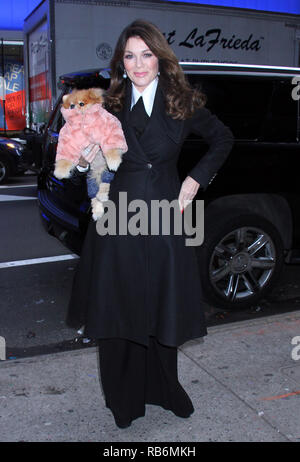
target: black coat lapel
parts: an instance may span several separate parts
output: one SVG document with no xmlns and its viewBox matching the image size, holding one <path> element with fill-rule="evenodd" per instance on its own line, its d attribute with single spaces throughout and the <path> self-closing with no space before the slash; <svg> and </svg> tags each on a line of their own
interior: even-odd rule
<svg viewBox="0 0 300 462">
<path fill-rule="evenodd" d="M 120 120 L 129 149 L 130 153 L 127 154 L 131 156 L 129 157 L 133 157 L 137 160 L 144 160 L 148 161 L 148 158 L 141 146 L 135 134 L 135 130 L 130 123 L 130 113 L 132 90 L 132 86 L 130 81 L 126 81 L 126 90 L 125 97 L 124 106 L 121 112 L 116 115 Z"/>
<path fill-rule="evenodd" d="M 154 101 L 152 113 L 149 121 L 144 131 L 139 140 L 136 137 L 134 129 L 130 124 L 130 112 L 132 89 L 131 81 L 127 81 L 127 85 L 126 90 L 124 106 L 121 112 L 114 114 L 119 118 L 130 150 L 130 156 L 134 157 L 138 160 L 149 160 L 144 148 L 147 144 L 147 138 L 151 138 L 151 140 L 157 135 L 158 139 L 166 135 L 176 143 L 180 143 L 182 139 L 183 129 L 184 124 L 183 121 L 173 119 L 165 113 L 165 99 L 160 84 L 158 85 Z"/>
<path fill-rule="evenodd" d="M 155 132 L 167 135 L 175 142 L 178 143 L 181 141 L 183 132 L 183 121 L 173 119 L 166 114 L 165 103 L 165 98 L 160 84 L 159 83 L 155 97 L 153 108 L 150 120 L 141 138 L 146 137 L 149 132 Z"/>
</svg>

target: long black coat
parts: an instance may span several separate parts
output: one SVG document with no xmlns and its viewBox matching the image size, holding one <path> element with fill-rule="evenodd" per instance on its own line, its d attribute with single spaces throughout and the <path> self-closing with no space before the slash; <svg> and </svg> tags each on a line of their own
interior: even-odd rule
<svg viewBox="0 0 300 462">
<path fill-rule="evenodd" d="M 191 339 L 200 337 L 206 334 L 201 285 L 195 247 L 185 245 L 186 235 L 138 235 L 98 235 L 95 222 L 91 221 L 88 229 L 74 281 L 68 316 L 68 324 L 74 327 L 85 324 L 85 335 L 94 338 L 123 338 L 147 345 L 149 335 L 153 335 L 164 345 L 177 346 Z M 189 174 L 205 189 L 230 152 L 233 142 L 231 131 L 205 108 L 198 109 L 193 117 L 184 121 L 175 120 L 166 115 L 162 90 L 158 85 L 151 117 L 143 134 L 138 141 L 129 121 L 129 112 L 131 97 L 131 90 L 129 85 L 123 111 L 117 115 L 121 121 L 129 149 L 123 157 L 123 161 L 111 183 L 109 199 L 115 202 L 118 216 L 120 190 L 127 193 L 127 203 L 135 199 L 143 199 L 148 205 L 152 199 L 160 200 L 165 199 L 172 201 L 178 197 L 181 186 L 176 167 L 182 144 L 190 131 L 201 135 L 210 146 L 207 152 Z M 127 213 L 128 219 L 135 213 Z"/>
</svg>

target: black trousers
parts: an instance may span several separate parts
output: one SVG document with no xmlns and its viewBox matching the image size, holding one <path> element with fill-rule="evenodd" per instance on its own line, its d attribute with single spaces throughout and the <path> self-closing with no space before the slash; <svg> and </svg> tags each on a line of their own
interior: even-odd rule
<svg viewBox="0 0 300 462">
<path fill-rule="evenodd" d="M 145 404 L 159 405 L 165 409 L 173 411 L 177 416 L 188 417 L 194 410 L 191 400 L 178 381 L 177 354 L 177 348 L 163 345 L 158 342 L 155 337 L 149 337 L 149 347 L 123 339 L 99 339 L 99 348 L 100 373 L 103 391 L 105 398 L 106 406 L 111 409 L 116 421 L 130 421 L 145 415 Z"/>
</svg>

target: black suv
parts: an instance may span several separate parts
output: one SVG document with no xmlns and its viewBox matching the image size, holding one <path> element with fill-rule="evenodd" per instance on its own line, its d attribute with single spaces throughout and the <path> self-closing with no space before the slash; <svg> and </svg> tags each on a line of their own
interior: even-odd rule
<svg viewBox="0 0 300 462">
<path fill-rule="evenodd" d="M 293 263 L 300 261 L 300 194 L 298 176 L 300 113 L 294 77 L 300 78 L 300 69 L 265 66 L 188 63 L 180 63 L 192 84 L 200 87 L 207 96 L 207 107 L 232 129 L 235 139 L 235 144 L 229 157 L 205 192 L 199 192 L 197 198 L 205 200 L 205 242 L 196 248 L 205 294 L 209 303 L 224 309 L 249 307 L 254 304 L 272 288 L 280 273 L 284 262 Z M 53 175 L 53 169 L 58 133 L 63 123 L 59 109 L 62 95 L 72 88 L 87 88 L 91 86 L 109 87 L 109 74 L 107 70 L 71 74 L 61 77 L 62 94 L 56 105 L 46 130 L 43 151 L 43 167 L 38 180 L 38 193 L 41 215 L 48 231 L 65 242 L 70 249 L 79 253 L 90 215 L 90 202 L 87 194 L 85 175 L 66 180 L 57 180 Z M 179 176 L 183 179 L 207 149 L 205 142 L 199 137 L 192 135 L 185 141 L 178 165 Z"/>
</svg>

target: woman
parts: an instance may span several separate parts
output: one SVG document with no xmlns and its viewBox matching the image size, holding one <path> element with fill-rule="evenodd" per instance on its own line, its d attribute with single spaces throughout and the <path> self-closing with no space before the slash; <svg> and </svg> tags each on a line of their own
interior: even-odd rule
<svg viewBox="0 0 300 462">
<path fill-rule="evenodd" d="M 164 234 L 160 226 L 158 235 L 122 233 L 99 235 L 95 223 L 91 222 L 86 236 L 78 269 L 75 276 L 69 314 L 69 324 L 74 326 L 84 324 L 86 336 L 99 339 L 100 370 L 106 405 L 111 409 L 118 427 L 127 428 L 133 420 L 145 414 L 145 404 L 159 405 L 181 417 L 189 417 L 194 410 L 192 402 L 178 381 L 177 368 L 177 347 L 188 340 L 206 335 L 201 289 L 195 248 L 185 246 L 185 235 Z M 111 64 L 111 84 L 107 97 L 107 108 L 121 121 L 128 146 L 128 150 L 110 186 L 110 199 L 116 206 L 117 230 L 119 230 L 119 212 L 124 212 L 119 192 L 127 193 L 127 204 L 136 199 L 142 199 L 148 206 L 149 229 L 151 221 L 150 205 L 153 200 L 173 200 L 178 198 L 181 208 L 194 197 L 200 187 L 205 189 L 210 180 L 226 159 L 232 147 L 233 139 L 230 130 L 204 107 L 204 96 L 189 87 L 175 55 L 155 25 L 139 19 L 124 29 L 118 41 Z M 190 132 L 202 135 L 211 147 L 180 185 L 176 165 L 183 141 Z M 134 214 L 128 212 L 128 222 Z M 86 158 L 91 161 L 93 152 Z"/>
</svg>

